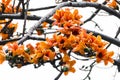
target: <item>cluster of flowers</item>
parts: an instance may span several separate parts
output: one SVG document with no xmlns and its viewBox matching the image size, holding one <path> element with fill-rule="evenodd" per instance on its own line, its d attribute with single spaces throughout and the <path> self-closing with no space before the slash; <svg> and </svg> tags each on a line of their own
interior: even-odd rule
<svg viewBox="0 0 120 80">
<path fill-rule="evenodd" d="M 58 31 L 53 36 L 53 38 L 46 38 L 46 41 L 41 41 L 35 44 L 37 45 L 34 48 L 31 44 L 25 45 L 27 46 L 22 45 L 18 45 L 18 43 L 16 42 L 6 44 L 7 48 L 8 47 L 7 51 L 3 52 L 3 50 L 1 46 L 0 49 L 0 63 L 2 63 L 6 60 L 8 60 L 10 65 L 13 66 L 17 66 L 18 68 L 28 63 L 33 64 L 43 63 L 51 61 L 50 62 L 57 60 L 58 57 L 57 56 L 59 53 L 61 56 L 62 57 L 58 59 L 60 60 L 59 66 L 61 66 L 64 73 L 66 76 L 68 73 L 69 72 L 75 72 L 74 63 L 75 65 L 76 61 L 70 58 L 70 54 L 68 53 L 68 49 L 69 50 L 74 53 L 77 54 L 88 57 L 92 57 L 93 55 L 96 59 L 96 62 L 100 63 L 98 62 L 104 61 L 104 64 L 107 65 L 109 61 L 110 62 L 113 63 L 114 61 L 111 57 L 113 56 L 114 52 L 112 51 L 108 52 L 106 48 L 105 50 L 105 44 L 106 46 L 107 42 L 103 41 L 100 35 L 97 36 L 97 37 L 92 34 L 94 33 L 87 33 L 87 31 L 81 27 L 80 28 L 80 24 L 82 24 L 82 21 L 80 20 L 82 17 L 76 8 L 73 12 L 69 9 L 59 9 L 61 10 L 57 10 L 55 14 L 53 15 L 53 19 L 56 21 L 52 24 L 59 27 Z M 58 48 L 57 52 L 56 49 L 56 48 Z M 57 34 L 58 33 L 60 34 Z"/>
<path fill-rule="evenodd" d="M 56 21 L 54 23 L 59 26 L 60 24 L 61 26 L 59 27 L 61 27 L 58 31 L 62 33 L 59 35 L 57 35 L 55 34 L 52 39 L 48 39 L 47 41 L 52 45 L 54 45 L 58 47 L 61 52 L 66 53 L 67 50 L 70 49 L 74 52 L 78 52 L 82 55 L 85 55 L 86 51 L 89 54 L 94 53 L 93 55 L 93 57 L 95 53 L 96 59 L 96 61 L 99 63 L 102 59 L 104 62 L 106 66 L 110 60 L 111 64 L 112 63 L 114 62 L 112 58 L 110 57 L 112 57 L 114 53 L 113 51 L 109 52 L 105 49 L 105 47 L 107 43 L 108 42 L 103 41 L 100 35 L 97 36 L 97 37 L 92 34 L 94 33 L 87 33 L 87 31 L 81 27 L 79 25 L 83 22 L 79 20 L 83 17 L 80 15 L 79 15 L 78 11 L 76 8 L 72 14 L 69 9 L 64 9 L 66 10 L 57 10 L 53 17 L 54 17 Z"/>
<path fill-rule="evenodd" d="M 20 8 L 19 7 L 17 11 L 17 7 L 14 6 L 14 8 L 12 4 L 9 3 L 13 0 L 2 0 L 2 2 L 0 4 L 0 12 L 7 13 L 12 13 L 21 12 L 23 10 Z"/>
</svg>

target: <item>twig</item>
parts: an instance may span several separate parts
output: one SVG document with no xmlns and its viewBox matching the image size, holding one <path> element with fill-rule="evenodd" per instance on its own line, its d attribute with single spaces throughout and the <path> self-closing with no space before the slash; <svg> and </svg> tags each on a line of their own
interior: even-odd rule
<svg viewBox="0 0 120 80">
<path fill-rule="evenodd" d="M 33 11 L 44 10 L 54 8 L 57 6 L 55 4 L 54 6 L 50 6 L 38 8 L 30 9 L 27 10 L 29 11 Z"/>
<path fill-rule="evenodd" d="M 0 41 L 0 45 L 4 45 L 9 42 L 16 41 L 21 39 L 21 37 L 19 38 L 12 39 L 2 40 Z"/>
<path fill-rule="evenodd" d="M 23 32 L 22 36 L 24 36 L 25 31 L 26 27 L 27 16 L 27 12 L 29 5 L 29 0 L 27 0 L 26 11 L 25 9 L 22 10 L 25 10 L 24 13 L 24 21 L 23 28 Z M 24 8 L 25 8 L 25 7 L 24 6 Z"/>
<path fill-rule="evenodd" d="M 120 1 L 116 0 L 116 1 L 120 6 Z"/>
<path fill-rule="evenodd" d="M 24 17 L 21 16 L 21 14 L 0 14 L 0 18 L 5 19 L 5 18 L 16 19 L 23 19 L 24 21 Z M 41 16 L 31 15 L 27 15 L 27 20 L 38 20 L 42 18 Z M 47 19 L 46 22 L 51 23 L 49 24 L 53 23 L 53 20 L 49 19 Z"/>
<path fill-rule="evenodd" d="M 85 23 L 93 19 L 96 15 L 101 9 L 99 7 L 88 19 L 83 22 Z M 105 1 L 101 4 L 105 4 L 104 5 L 108 2 Z"/>
<path fill-rule="evenodd" d="M 13 1 L 12 11 L 14 14 L 14 10 L 15 2 L 16 0 Z"/>
<path fill-rule="evenodd" d="M 94 24 L 95 22 L 95 27 L 98 27 L 99 30 L 102 31 L 104 30 L 102 29 L 101 28 L 95 21 L 91 20 Z"/>
<path fill-rule="evenodd" d="M 63 73 L 63 72 L 62 70 L 54 80 L 58 80 Z"/>
<path fill-rule="evenodd" d="M 77 60 L 87 61 L 91 59 L 87 58 L 89 59 L 81 59 L 76 57 L 72 55 L 70 56 Z"/>
<path fill-rule="evenodd" d="M 90 78 L 90 73 L 91 73 L 94 66 L 95 61 L 96 62 L 95 60 L 92 64 L 91 62 L 90 69 L 87 75 L 83 80 L 87 80 L 85 79 Z"/>
<path fill-rule="evenodd" d="M 0 41 L 0 45 L 4 45 L 9 42 L 16 41 L 20 40 L 22 37 L 18 37 L 20 38 L 15 38 L 11 39 L 3 40 Z M 35 40 L 40 40 L 45 41 L 45 38 L 37 37 L 30 36 L 28 39 Z"/>
<path fill-rule="evenodd" d="M 37 37 L 29 36 L 28 40 L 29 39 L 36 40 L 40 40 L 45 41 L 46 39 L 45 38 Z"/>
</svg>

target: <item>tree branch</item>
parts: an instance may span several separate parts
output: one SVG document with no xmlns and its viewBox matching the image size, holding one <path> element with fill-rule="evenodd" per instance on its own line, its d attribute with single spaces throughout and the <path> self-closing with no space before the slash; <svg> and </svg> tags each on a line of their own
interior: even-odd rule
<svg viewBox="0 0 120 80">
<path fill-rule="evenodd" d="M 0 14 L 0 18 L 5 19 L 5 18 L 16 19 L 20 19 L 24 20 L 24 17 L 21 16 L 21 14 Z M 31 15 L 27 15 L 27 20 L 38 20 L 42 18 L 41 16 Z M 49 24 L 53 23 L 53 20 L 49 19 L 47 19 L 46 22 L 51 23 Z"/>
<path fill-rule="evenodd" d="M 63 73 L 63 72 L 62 70 L 54 80 L 58 80 Z"/>
<path fill-rule="evenodd" d="M 57 6 L 55 4 L 54 6 L 50 6 L 38 8 L 30 9 L 27 10 L 29 11 L 33 11 L 44 10 L 54 8 Z"/>
</svg>

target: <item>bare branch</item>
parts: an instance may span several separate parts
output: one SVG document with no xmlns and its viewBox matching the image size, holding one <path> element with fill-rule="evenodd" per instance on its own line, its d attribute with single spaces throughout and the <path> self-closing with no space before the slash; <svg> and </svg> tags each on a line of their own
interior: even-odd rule
<svg viewBox="0 0 120 80">
<path fill-rule="evenodd" d="M 38 8 L 30 9 L 27 10 L 29 11 L 33 11 L 44 10 L 54 8 L 57 6 L 55 4 L 54 6 L 50 6 Z"/>
</svg>

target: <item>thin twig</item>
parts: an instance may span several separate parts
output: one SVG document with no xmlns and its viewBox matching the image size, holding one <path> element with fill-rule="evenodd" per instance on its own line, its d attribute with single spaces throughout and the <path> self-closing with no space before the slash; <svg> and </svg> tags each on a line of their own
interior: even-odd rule
<svg viewBox="0 0 120 80">
<path fill-rule="evenodd" d="M 91 20 L 94 24 L 95 22 L 95 27 L 97 27 L 100 31 L 104 31 L 103 30 L 95 21 Z"/>
<path fill-rule="evenodd" d="M 23 33 L 22 35 L 23 37 L 26 30 L 26 26 L 27 16 L 27 12 L 29 5 L 29 0 L 27 0 L 26 10 L 24 9 L 25 10 L 24 13 L 24 20 L 23 29 Z M 25 7 L 24 6 L 24 8 L 25 8 Z"/>
<path fill-rule="evenodd" d="M 30 9 L 27 10 L 29 11 L 33 11 L 44 10 L 54 8 L 57 6 L 55 4 L 54 6 L 50 6 L 38 8 Z"/>
<path fill-rule="evenodd" d="M 89 58 L 87 59 L 81 59 L 76 57 L 72 55 L 70 56 L 77 60 L 86 61 L 91 60 Z"/>
<path fill-rule="evenodd" d="M 90 78 L 90 73 L 91 73 L 94 66 L 94 63 L 97 61 L 93 61 L 95 62 L 91 63 L 89 72 L 88 73 L 84 79 L 82 80 L 87 80 L 85 79 Z"/>
<path fill-rule="evenodd" d="M 54 80 L 58 80 L 63 73 L 63 72 L 62 70 Z"/>
<path fill-rule="evenodd" d="M 12 11 L 14 14 L 14 10 L 15 2 L 16 0 L 13 1 Z"/>
<path fill-rule="evenodd" d="M 94 18 L 96 15 L 101 9 L 99 7 L 88 19 L 83 22 L 86 23 Z M 104 5 L 108 2 L 105 1 L 101 4 L 105 4 Z"/>
</svg>

